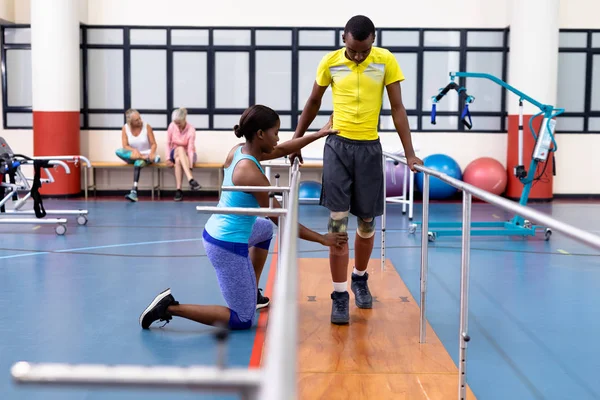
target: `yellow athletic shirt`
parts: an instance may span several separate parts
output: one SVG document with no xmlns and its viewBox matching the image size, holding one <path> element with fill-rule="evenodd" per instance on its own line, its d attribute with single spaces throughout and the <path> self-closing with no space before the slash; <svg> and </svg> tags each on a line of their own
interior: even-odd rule
<svg viewBox="0 0 600 400">
<path fill-rule="evenodd" d="M 401 82 L 405 79 L 402 71 L 394 55 L 388 50 L 377 47 L 372 47 L 370 55 L 359 65 L 345 57 L 345 47 L 329 53 L 323 57 L 317 69 L 316 82 L 319 86 L 332 86 L 333 106 L 334 110 L 333 129 L 340 131 L 339 136 L 355 140 L 373 140 L 379 138 L 377 128 L 383 100 L 384 87 L 397 81 Z"/>
</svg>

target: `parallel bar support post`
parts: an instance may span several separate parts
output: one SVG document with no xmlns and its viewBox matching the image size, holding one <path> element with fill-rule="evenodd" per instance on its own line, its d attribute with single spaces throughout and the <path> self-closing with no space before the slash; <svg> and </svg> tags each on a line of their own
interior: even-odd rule
<svg viewBox="0 0 600 400">
<path fill-rule="evenodd" d="M 283 230 L 282 226 L 285 222 L 285 215 L 280 215 L 278 219 L 277 230 L 277 274 L 279 275 L 281 268 L 281 248 L 282 242 L 281 237 Z M 279 187 L 279 183 L 280 175 L 278 172 L 275 176 L 275 187 Z M 271 197 L 271 203 L 272 201 L 271 207 L 273 207 L 274 198 L 274 193 L 270 193 L 273 197 Z M 284 209 L 287 206 L 283 204 L 281 205 Z"/>
<path fill-rule="evenodd" d="M 423 173 L 423 188 L 422 211 L 421 247 L 421 259 L 420 282 L 420 343 L 426 343 L 426 300 L 427 288 L 428 266 L 428 252 L 429 200 L 429 188 L 430 178 L 428 174 Z"/>
<path fill-rule="evenodd" d="M 459 353 L 459 369 L 458 400 L 466 400 L 466 372 L 467 344 L 470 340 L 468 333 L 468 309 L 470 260 L 470 242 L 471 220 L 471 212 L 472 196 L 470 192 L 463 191 L 463 223 L 462 227 L 463 233 L 462 237 L 461 266 L 461 283 L 460 310 Z"/>
<path fill-rule="evenodd" d="M 383 213 L 381 219 L 381 271 L 385 271 L 385 239 L 386 217 L 387 206 L 386 189 L 386 164 L 387 158 L 385 155 L 382 157 L 383 169 Z"/>
</svg>

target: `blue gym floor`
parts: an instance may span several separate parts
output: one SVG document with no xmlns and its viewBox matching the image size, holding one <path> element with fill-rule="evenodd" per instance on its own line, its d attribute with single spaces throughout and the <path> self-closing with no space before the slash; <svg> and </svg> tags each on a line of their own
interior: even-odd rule
<svg viewBox="0 0 600 400">
<path fill-rule="evenodd" d="M 179 302 L 224 304 L 211 265 L 205 257 L 200 237 L 207 215 L 195 213 L 196 202 L 144 201 L 134 204 L 119 200 L 44 200 L 45 209 L 89 209 L 89 223 L 79 227 L 71 216 L 66 236 L 56 236 L 53 225 L 0 225 L 0 280 L 4 287 L 0 300 L 0 391 L 3 399 L 165 399 L 234 399 L 238 397 L 184 392 L 171 393 L 156 389 L 129 390 L 16 386 L 10 378 L 10 366 L 17 361 L 46 362 L 163 365 L 213 365 L 217 357 L 211 328 L 176 318 L 161 329 L 141 330 L 137 317 L 157 293 L 170 286 Z M 548 243 L 541 238 L 472 237 L 468 363 L 468 383 L 478 399 L 600 399 L 600 347 L 596 341 L 600 336 L 600 253 L 555 232 Z M 430 245 L 428 319 L 456 364 L 458 355 L 460 236 L 439 238 Z M 408 219 L 401 212 L 401 206 L 389 204 L 385 252 L 418 302 L 419 296 L 420 231 L 413 235 L 407 233 Z M 534 206 L 561 220 L 591 231 L 600 232 L 600 203 L 556 201 L 552 204 Z M 227 350 L 228 365 L 247 367 L 257 331 L 232 333 Z M 300 223 L 322 232 L 327 222 L 327 210 L 315 205 L 301 205 Z M 431 221 L 460 220 L 461 203 L 433 203 L 430 210 Z M 486 204 L 475 203 L 473 220 L 507 220 L 511 216 Z M 300 257 L 327 257 L 327 252 L 319 245 L 300 241 Z M 259 285 L 264 288 L 269 273 L 270 257 Z M 420 221 L 421 205 L 415 204 L 415 221 Z M 373 257 L 380 258 L 379 235 Z M 328 271 L 323 271 L 323 279 L 329 279 Z"/>
</svg>

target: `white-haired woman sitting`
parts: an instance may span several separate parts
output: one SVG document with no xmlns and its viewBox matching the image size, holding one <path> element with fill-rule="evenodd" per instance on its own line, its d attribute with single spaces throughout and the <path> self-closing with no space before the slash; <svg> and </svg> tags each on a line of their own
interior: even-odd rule
<svg viewBox="0 0 600 400">
<path fill-rule="evenodd" d="M 167 136 L 167 151 L 169 156 L 167 162 L 170 167 L 174 167 L 177 188 L 174 200 L 179 201 L 183 200 L 182 183 L 184 173 L 187 177 L 191 190 L 197 190 L 201 187 L 193 177 L 192 173 L 192 169 L 197 157 L 195 147 L 196 129 L 186 120 L 188 111 L 184 108 L 177 108 L 172 115 L 172 121 L 168 127 Z"/>
</svg>

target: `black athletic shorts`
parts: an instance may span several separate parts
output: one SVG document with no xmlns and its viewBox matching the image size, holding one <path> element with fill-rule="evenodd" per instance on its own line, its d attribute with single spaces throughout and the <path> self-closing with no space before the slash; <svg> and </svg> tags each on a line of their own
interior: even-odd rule
<svg viewBox="0 0 600 400">
<path fill-rule="evenodd" d="M 323 174 L 320 204 L 333 212 L 342 212 L 347 211 L 360 218 L 374 218 L 383 214 L 384 200 L 383 188 L 384 184 L 382 150 L 381 144 L 379 139 L 364 141 L 353 140 L 331 134 L 326 140 L 323 156 Z"/>
</svg>

